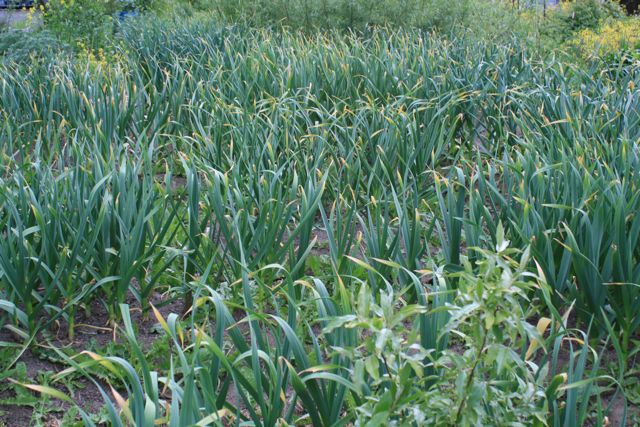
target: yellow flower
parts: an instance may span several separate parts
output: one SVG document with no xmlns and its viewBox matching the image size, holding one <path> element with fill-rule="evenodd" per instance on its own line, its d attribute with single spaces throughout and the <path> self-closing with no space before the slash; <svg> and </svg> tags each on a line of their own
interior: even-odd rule
<svg viewBox="0 0 640 427">
<path fill-rule="evenodd" d="M 582 30 L 570 44 L 576 47 L 585 57 L 615 55 L 626 49 L 635 49 L 640 47 L 640 18 L 631 18 L 627 19 L 610 21 L 597 31 L 589 29 Z"/>
</svg>

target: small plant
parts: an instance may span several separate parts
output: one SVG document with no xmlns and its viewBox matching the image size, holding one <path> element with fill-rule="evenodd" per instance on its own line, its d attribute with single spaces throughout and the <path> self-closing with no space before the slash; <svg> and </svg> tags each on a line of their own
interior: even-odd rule
<svg viewBox="0 0 640 427">
<path fill-rule="evenodd" d="M 373 300 L 366 284 L 361 287 L 355 306 L 355 314 L 333 320 L 328 328 L 358 328 L 364 332 L 362 344 L 347 354 L 354 360 L 353 383 L 363 391 L 364 403 L 356 408 L 359 425 L 382 425 L 400 423 L 408 425 L 484 425 L 496 423 L 502 425 L 523 422 L 545 425 L 547 411 L 544 388 L 536 380 L 534 366 L 528 364 L 521 351 L 531 340 L 540 339 L 538 332 L 526 320 L 526 295 L 535 284 L 526 272 L 529 261 L 528 252 L 522 253 L 519 263 L 511 259 L 518 251 L 509 248 L 499 227 L 497 252 L 481 251 L 476 267 L 464 260 L 464 271 L 454 274 L 458 279 L 458 287 L 452 304 L 435 307 L 403 304 L 391 289 L 381 291 L 379 304 Z M 421 347 L 416 321 L 419 317 L 429 317 L 444 309 L 450 313 L 450 320 L 439 333 L 439 341 L 450 337 L 450 347 L 436 357 L 432 350 Z"/>
<path fill-rule="evenodd" d="M 538 332 L 527 322 L 527 295 L 536 284 L 527 272 L 530 259 L 528 249 L 522 253 L 509 247 L 509 243 L 504 237 L 504 230 L 499 225 L 495 252 L 472 248 L 480 253 L 476 266 L 464 261 L 464 271 L 456 274 L 459 278 L 459 288 L 450 311 L 451 318 L 445 332 L 452 336 L 452 346 L 434 364 L 442 376 L 430 392 L 429 401 L 434 402 L 432 415 L 427 415 L 427 422 L 453 425 L 506 425 L 525 422 L 540 426 L 545 423 L 546 410 L 545 393 L 535 378 L 535 368 L 524 359 L 522 351 L 530 341 L 540 339 Z M 520 254 L 519 262 L 513 259 Z"/>
</svg>

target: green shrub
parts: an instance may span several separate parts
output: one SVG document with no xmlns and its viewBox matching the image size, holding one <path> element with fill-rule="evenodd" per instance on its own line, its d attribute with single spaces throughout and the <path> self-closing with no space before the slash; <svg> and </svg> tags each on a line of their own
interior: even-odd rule
<svg viewBox="0 0 640 427">
<path fill-rule="evenodd" d="M 517 28 L 515 18 L 502 3 L 490 0 L 477 1 L 461 0 L 453 4 L 446 0 L 385 0 L 377 2 L 371 2 L 367 0 L 322 0 L 314 2 L 307 0 L 260 0 L 255 2 L 248 0 L 214 0 L 214 11 L 225 20 L 234 22 L 245 21 L 255 25 L 268 25 L 281 24 L 296 28 L 340 28 L 363 29 L 371 25 L 385 25 L 420 28 L 426 30 L 434 30 L 448 34 L 470 29 L 479 37 L 507 33 Z"/>
<path fill-rule="evenodd" d="M 571 39 L 576 33 L 587 29 L 596 30 L 606 18 L 620 18 L 623 14 L 618 3 L 608 1 L 602 2 L 598 0 L 574 0 L 576 1 L 564 2 L 556 9 L 551 10 L 541 24 L 540 33 L 552 44 L 559 42 L 564 42 Z"/>
<path fill-rule="evenodd" d="M 81 48 L 96 49 L 103 46 L 113 32 L 113 19 L 112 15 L 116 10 L 116 3 L 112 0 L 49 0 L 45 14 L 45 26 L 62 40 L 76 45 Z"/>
<path fill-rule="evenodd" d="M 519 350 L 540 336 L 526 320 L 527 314 L 523 308 L 528 290 L 533 286 L 524 273 L 529 262 L 528 251 L 521 254 L 519 263 L 512 259 L 519 252 L 509 248 L 500 228 L 496 253 L 483 251 L 474 267 L 466 259 L 464 272 L 457 274 L 459 285 L 451 305 L 434 308 L 433 312 L 446 309 L 451 317 L 446 327 L 439 331 L 439 339 L 458 337 L 439 357 L 417 344 L 418 340 L 407 326 L 416 314 L 429 312 L 425 307 L 398 304 L 396 295 L 382 293 L 380 307 L 374 304 L 367 288 L 354 303 L 358 315 L 334 320 L 331 325 L 365 329 L 363 338 L 355 353 L 354 384 L 369 384 L 370 392 L 356 410 L 358 417 L 357 425 L 376 426 L 399 423 L 403 425 L 517 425 L 527 421 L 533 425 L 543 425 L 546 408 L 544 389 L 535 377 L 537 366 L 528 364 Z"/>
<path fill-rule="evenodd" d="M 571 31 L 579 31 L 588 28 L 597 28 L 603 16 L 603 11 L 599 1 L 595 0 L 581 0 L 570 4 L 569 14 L 564 16 L 566 22 L 568 27 Z"/>
<path fill-rule="evenodd" d="M 582 56 L 586 58 L 600 58 L 610 62 L 617 62 L 625 57 L 629 59 L 632 58 L 640 59 L 640 18 L 630 18 L 623 20 L 611 20 L 597 30 L 587 29 L 580 31 L 571 43 Z"/>
</svg>

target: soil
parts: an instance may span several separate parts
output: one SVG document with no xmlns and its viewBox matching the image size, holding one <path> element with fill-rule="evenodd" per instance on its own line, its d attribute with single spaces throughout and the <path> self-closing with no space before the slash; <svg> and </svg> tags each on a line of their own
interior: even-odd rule
<svg viewBox="0 0 640 427">
<path fill-rule="evenodd" d="M 96 346 L 103 347 L 111 342 L 120 343 L 124 338 L 121 330 L 110 327 L 108 313 L 102 304 L 97 302 L 91 306 L 90 314 L 82 310 L 76 314 L 75 336 L 72 341 L 67 338 L 67 325 L 63 321 L 53 326 L 47 343 L 44 335 L 38 340 L 41 345 L 36 351 L 29 349 L 24 352 L 18 361 L 26 364 L 27 378 L 36 384 L 39 373 L 51 372 L 56 373 L 69 367 L 49 360 L 45 356 L 47 352 L 53 352 L 46 346 L 53 346 L 59 348 L 71 348 L 78 353 Z M 128 301 L 131 308 L 131 316 L 132 322 L 137 330 L 136 337 L 144 350 L 149 349 L 158 336 L 155 326 L 157 322 L 154 316 L 143 316 L 141 308 L 131 295 Z M 89 414 L 97 414 L 104 404 L 100 391 L 91 381 L 79 377 L 74 383 L 72 398 Z M 0 404 L 0 426 L 13 427 L 24 427 L 32 424 L 33 407 L 8 404 Z M 168 299 L 165 295 L 155 294 L 150 301 L 165 318 L 171 313 L 182 313 L 182 301 Z M 46 419 L 42 420 L 47 426 L 59 426 L 65 411 L 69 410 L 71 405 L 63 402 L 50 400 L 53 411 L 46 414 Z M 21 343 L 15 336 L 6 330 L 0 330 L 0 341 L 17 343 Z M 10 391 L 1 391 L 0 401 L 15 397 L 14 393 Z M 59 384 L 52 385 L 70 396 L 69 390 Z M 109 390 L 109 385 L 99 382 L 103 390 Z"/>
<path fill-rule="evenodd" d="M 86 379 L 82 378 L 75 381 L 72 398 L 88 413 L 98 413 L 104 403 L 100 392 L 96 386 Z M 0 425 L 11 427 L 22 427 L 32 425 L 32 416 L 34 409 L 29 406 L 5 404 L 0 404 Z M 31 350 L 27 350 L 21 357 L 19 362 L 26 364 L 27 376 L 30 382 L 37 383 L 38 374 L 49 372 L 59 372 L 67 367 L 44 359 L 36 354 Z M 45 425 L 58 426 L 65 412 L 69 410 L 71 405 L 64 402 L 48 400 L 53 410 L 46 415 Z M 3 390 L 0 394 L 0 400 L 14 398 L 15 394 L 11 391 Z M 67 395 L 70 391 L 61 386 L 55 386 Z M 104 387 L 109 387 L 105 384 L 100 385 Z"/>
</svg>

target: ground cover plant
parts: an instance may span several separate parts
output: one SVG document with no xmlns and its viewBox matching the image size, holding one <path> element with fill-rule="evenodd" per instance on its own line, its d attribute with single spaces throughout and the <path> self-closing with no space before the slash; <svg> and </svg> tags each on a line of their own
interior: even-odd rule
<svg viewBox="0 0 640 427">
<path fill-rule="evenodd" d="M 311 31 L 224 24 L 206 14 L 184 20 L 137 18 L 120 23 L 107 50 L 76 53 L 66 48 L 42 57 L 6 57 L 0 64 L 0 361 L 0 407 L 5 425 L 134 425 L 139 426 L 280 425 L 533 425 L 537 426 L 638 425 L 640 334 L 640 66 L 631 55 L 573 60 L 563 55 L 544 55 L 520 38 L 480 39 L 442 35 L 420 29 L 371 26 L 360 31 L 333 29 Z"/>
</svg>

